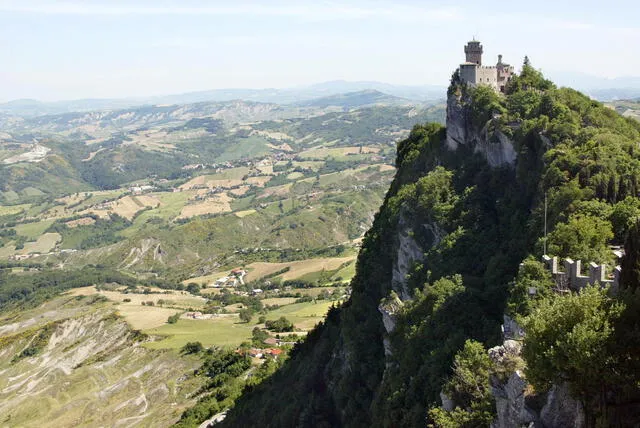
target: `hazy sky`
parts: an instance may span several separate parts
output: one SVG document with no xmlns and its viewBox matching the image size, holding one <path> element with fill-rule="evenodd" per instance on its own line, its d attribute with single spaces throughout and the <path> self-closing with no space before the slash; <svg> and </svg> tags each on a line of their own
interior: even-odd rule
<svg viewBox="0 0 640 428">
<path fill-rule="evenodd" d="M 110 0 L 56 1 L 0 0 L 0 101 L 19 98 L 50 100 L 92 97 L 117 97 L 151 95 L 230 87 L 288 87 L 330 80 L 374 80 L 399 84 L 429 84 L 446 85 L 452 71 L 463 58 L 462 45 L 474 36 L 484 43 L 486 62 L 494 62 L 497 54 L 502 52 L 505 61 L 519 66 L 525 53 L 535 66 L 550 74 L 560 71 L 576 71 L 609 78 L 640 74 L 640 1 L 569 1 L 559 0 L 434 2 L 405 0 L 385 1 L 215 1 L 116 1 Z"/>
</svg>

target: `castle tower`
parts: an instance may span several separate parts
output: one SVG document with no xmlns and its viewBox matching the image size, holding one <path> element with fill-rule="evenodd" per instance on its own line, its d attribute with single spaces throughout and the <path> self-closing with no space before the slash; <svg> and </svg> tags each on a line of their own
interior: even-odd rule
<svg viewBox="0 0 640 428">
<path fill-rule="evenodd" d="M 464 49 L 466 56 L 466 63 L 474 63 L 478 65 L 482 65 L 482 58 L 483 48 L 479 41 L 473 40 L 468 42 Z"/>
</svg>

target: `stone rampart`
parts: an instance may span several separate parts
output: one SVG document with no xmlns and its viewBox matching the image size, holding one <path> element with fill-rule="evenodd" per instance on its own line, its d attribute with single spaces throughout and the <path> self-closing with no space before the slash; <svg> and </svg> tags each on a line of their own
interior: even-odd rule
<svg viewBox="0 0 640 428">
<path fill-rule="evenodd" d="M 603 287 L 610 287 L 614 294 L 618 290 L 621 267 L 616 265 L 612 275 L 608 276 L 606 273 L 606 266 L 603 264 L 599 265 L 593 262 L 588 263 L 588 274 L 582 274 L 582 264 L 581 260 L 574 260 L 567 258 L 562 261 L 563 270 L 560 270 L 558 258 L 544 255 L 542 260 L 553 276 L 557 289 L 578 291 L 588 285 L 599 284 Z"/>
</svg>

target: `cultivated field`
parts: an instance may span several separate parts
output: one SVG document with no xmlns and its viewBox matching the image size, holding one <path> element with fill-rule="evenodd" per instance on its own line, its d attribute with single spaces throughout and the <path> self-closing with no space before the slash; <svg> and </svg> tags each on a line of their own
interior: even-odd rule
<svg viewBox="0 0 640 428">
<path fill-rule="evenodd" d="M 217 272 L 210 274 L 202 276 L 190 278 L 181 282 L 185 285 L 191 283 L 195 283 L 202 286 L 205 286 L 214 282 L 218 279 L 223 277 L 229 275 L 229 271 L 223 271 L 221 272 Z"/>
<path fill-rule="evenodd" d="M 174 150 L 176 147 L 175 145 L 167 142 L 168 132 L 157 130 L 147 130 L 145 131 L 141 131 L 130 135 L 131 140 L 123 142 L 123 145 L 134 145 L 139 146 L 151 151 L 161 151 L 161 152 Z"/>
<path fill-rule="evenodd" d="M 256 317 L 249 323 L 241 322 L 236 314 L 219 315 L 212 319 L 199 320 L 181 319 L 175 324 L 166 324 L 160 327 L 144 330 L 146 334 L 167 336 L 162 340 L 145 344 L 148 348 L 157 349 L 170 348 L 179 349 L 188 342 L 199 341 L 206 347 L 214 345 L 219 346 L 235 347 L 251 338 L 253 327 L 265 325 L 257 323 Z M 296 332 L 305 333 L 312 328 L 319 322 L 323 320 L 332 302 L 321 301 L 286 305 L 268 313 L 266 317 L 269 320 L 274 320 L 284 316 L 294 323 Z"/>
<path fill-rule="evenodd" d="M 255 326 L 255 324 L 242 323 L 236 315 L 228 315 L 209 320 L 197 320 L 181 319 L 175 324 L 166 324 L 160 327 L 151 329 L 144 331 L 148 334 L 152 335 L 167 336 L 162 340 L 145 344 L 146 347 L 153 349 L 164 349 L 169 348 L 178 349 L 184 346 L 188 342 L 200 341 L 206 348 L 214 345 L 220 346 L 234 347 L 247 340 L 251 337 L 251 331 Z"/>
<path fill-rule="evenodd" d="M 134 329 L 143 330 L 159 327 L 166 324 L 168 317 L 180 311 L 174 309 L 170 309 L 153 306 L 144 306 L 126 303 L 124 304 L 118 305 L 118 311 Z"/>
<path fill-rule="evenodd" d="M 267 320 L 274 320 L 284 316 L 294 324 L 296 331 L 307 331 L 311 329 L 319 322 L 323 320 L 330 307 L 336 303 L 329 301 L 319 301 L 317 302 L 295 303 L 281 307 L 274 311 L 269 312 L 267 316 L 266 315 Z"/>
<path fill-rule="evenodd" d="M 268 305 L 278 305 L 280 306 L 292 304 L 297 300 L 297 298 L 283 297 L 274 297 L 272 298 L 268 298 L 262 299 L 262 301 L 263 305 L 267 306 Z"/>
<path fill-rule="evenodd" d="M 216 185 L 223 185 L 220 183 L 225 183 L 229 187 L 242 184 L 242 178 L 247 175 L 250 171 L 248 167 L 239 167 L 235 168 L 230 168 L 219 173 L 208 175 L 204 175 L 198 176 L 178 187 L 182 190 L 196 189 L 203 186 L 209 188 L 216 187 L 215 183 L 219 183 Z"/>
<path fill-rule="evenodd" d="M 24 244 L 24 248 L 15 252 L 18 254 L 41 253 L 46 253 L 54 249 L 57 243 L 61 241 L 61 235 L 57 233 L 44 233 L 34 242 L 28 242 Z"/>
<path fill-rule="evenodd" d="M 65 222 L 65 223 L 68 227 L 72 228 L 80 226 L 84 226 L 91 225 L 95 223 L 94 219 L 90 217 L 85 217 L 78 219 Z"/>
<path fill-rule="evenodd" d="M 0 207 L 0 216 L 11 215 L 18 213 L 19 213 L 30 208 L 30 204 L 23 204 L 19 205 L 1 206 Z"/>
<path fill-rule="evenodd" d="M 79 296 L 86 296 L 95 294 L 99 294 L 118 304 L 117 307 L 118 311 L 133 328 L 143 330 L 158 327 L 166 323 L 169 316 L 184 310 L 202 308 L 206 300 L 199 296 L 195 296 L 183 291 L 167 291 L 159 289 L 151 289 L 152 291 L 161 292 L 162 294 L 153 293 L 149 294 L 127 293 L 119 291 L 98 290 L 93 286 L 72 289 L 68 294 Z M 146 302 L 153 302 L 154 306 L 147 306 Z M 124 302 L 125 298 L 130 301 Z M 161 299 L 165 303 L 159 302 Z"/>
<path fill-rule="evenodd" d="M 191 203 L 183 207 L 178 218 L 181 219 L 208 214 L 218 214 L 232 211 L 230 203 L 232 199 L 225 193 L 211 195 L 204 201 L 195 203 Z"/>
<path fill-rule="evenodd" d="M 253 281 L 265 276 L 276 272 L 285 268 L 290 267 L 289 271 L 279 276 L 284 280 L 290 280 L 299 278 L 306 274 L 317 272 L 324 270 L 333 270 L 337 269 L 344 263 L 355 260 L 355 256 L 332 258 L 318 258 L 299 261 L 280 263 L 256 262 L 249 264 L 247 267 L 248 272 L 246 281 Z"/>
<path fill-rule="evenodd" d="M 136 213 L 148 207 L 152 208 L 156 208 L 161 205 L 161 201 L 153 195 L 144 195 L 132 196 L 128 195 L 115 201 L 108 202 L 91 207 L 79 213 L 80 215 L 85 214 L 93 214 L 103 218 L 109 218 L 111 212 L 129 220 L 132 220 Z"/>
<path fill-rule="evenodd" d="M 38 222 L 26 223 L 14 226 L 17 234 L 24 236 L 31 239 L 35 239 L 42 235 L 48 227 L 49 227 L 53 224 L 54 220 L 53 219 L 49 220 L 45 220 Z"/>
<path fill-rule="evenodd" d="M 363 147 L 350 147 L 328 148 L 326 147 L 307 150 L 300 153 L 299 157 L 303 159 L 324 159 L 328 158 L 343 159 L 348 156 L 362 154 L 377 154 L 381 149 L 377 147 L 361 146 Z"/>
<path fill-rule="evenodd" d="M 243 218 L 249 215 L 254 214 L 257 212 L 255 209 L 249 209 L 251 210 L 247 210 L 239 211 L 235 212 L 235 215 L 240 218 Z"/>
</svg>

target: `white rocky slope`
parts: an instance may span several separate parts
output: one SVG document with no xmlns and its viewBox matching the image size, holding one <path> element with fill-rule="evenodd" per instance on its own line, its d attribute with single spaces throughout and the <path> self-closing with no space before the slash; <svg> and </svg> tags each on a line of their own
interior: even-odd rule
<svg viewBox="0 0 640 428">
<path fill-rule="evenodd" d="M 198 360 L 182 358 L 174 351 L 155 351 L 144 347 L 145 336 L 133 330 L 114 312 L 113 304 L 90 297 L 77 297 L 64 296 L 23 315 L 0 331 L 0 426 L 46 427 L 83 426 L 169 426 L 177 420 L 184 409 L 194 403 L 190 396 L 199 386 L 199 380 L 188 376 L 198 364 Z M 18 357 L 22 351 L 41 342 L 40 350 L 34 356 Z"/>
</svg>

